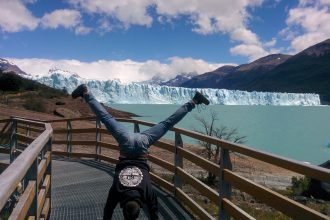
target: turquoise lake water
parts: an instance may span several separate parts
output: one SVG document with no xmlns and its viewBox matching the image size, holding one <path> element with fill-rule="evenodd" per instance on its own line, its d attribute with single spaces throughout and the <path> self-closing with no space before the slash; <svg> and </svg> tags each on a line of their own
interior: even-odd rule
<svg viewBox="0 0 330 220">
<path fill-rule="evenodd" d="M 198 123 L 194 115 L 209 117 L 211 109 L 218 113 L 219 121 L 216 122 L 218 126 L 224 125 L 230 128 L 237 128 L 240 136 L 247 136 L 245 145 L 253 148 L 298 160 L 309 162 L 313 164 L 320 164 L 330 159 L 330 106 L 234 106 L 212 105 L 199 112 L 196 108 L 190 113 L 180 122 L 175 126 L 188 129 L 198 128 Z M 138 119 L 157 123 L 163 120 L 174 112 L 180 106 L 176 105 L 126 104 L 112 104 L 111 107 L 122 110 L 131 112 L 141 116 Z M 174 133 L 169 131 L 165 138 L 174 139 Z M 196 143 L 196 141 L 184 137 L 184 141 Z M 142 126 L 141 130 L 145 129 Z"/>
</svg>

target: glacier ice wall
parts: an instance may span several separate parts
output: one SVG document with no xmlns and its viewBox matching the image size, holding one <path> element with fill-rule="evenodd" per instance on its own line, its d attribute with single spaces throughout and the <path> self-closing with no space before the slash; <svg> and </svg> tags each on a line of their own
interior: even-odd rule
<svg viewBox="0 0 330 220">
<path fill-rule="evenodd" d="M 98 100 L 104 103 L 139 104 L 181 104 L 191 99 L 193 96 L 196 89 L 178 87 L 158 86 L 134 83 L 124 84 L 113 80 L 103 81 L 84 79 L 76 75 L 70 75 L 53 72 L 52 74 L 35 78 L 35 80 L 52 87 L 60 89 L 66 88 L 70 94 L 79 84 L 85 83 Z M 307 106 L 320 105 L 320 97 L 316 94 L 279 93 L 263 92 L 250 92 L 234 90 L 218 89 L 197 89 L 200 91 L 210 100 L 211 104 L 234 105 L 303 105 Z"/>
</svg>

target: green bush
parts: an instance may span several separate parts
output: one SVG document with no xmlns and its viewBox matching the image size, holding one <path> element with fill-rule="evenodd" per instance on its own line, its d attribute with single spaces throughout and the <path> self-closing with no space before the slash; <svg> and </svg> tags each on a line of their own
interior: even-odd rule
<svg viewBox="0 0 330 220">
<path fill-rule="evenodd" d="M 39 112 L 46 112 L 45 106 L 44 106 L 43 102 L 39 99 L 31 97 L 27 98 L 24 105 L 23 106 L 25 109 Z"/>
<path fill-rule="evenodd" d="M 292 183 L 292 191 L 293 195 L 302 195 L 302 193 L 308 189 L 310 184 L 310 178 L 304 177 L 296 178 L 298 177 L 292 177 L 291 181 Z"/>
</svg>

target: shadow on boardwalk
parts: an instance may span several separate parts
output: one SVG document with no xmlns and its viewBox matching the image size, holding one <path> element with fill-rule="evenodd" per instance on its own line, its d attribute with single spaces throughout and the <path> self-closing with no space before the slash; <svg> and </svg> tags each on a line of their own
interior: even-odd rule
<svg viewBox="0 0 330 220">
<path fill-rule="evenodd" d="M 50 219 L 53 220 L 88 220 L 102 219 L 103 210 L 114 175 L 114 166 L 92 160 L 82 160 L 57 158 L 53 160 L 52 169 L 53 174 L 52 185 L 52 210 Z M 155 189 L 158 196 L 160 219 L 193 219 L 190 214 L 185 211 L 180 204 L 177 203 L 174 198 L 155 186 Z M 124 219 L 122 215 L 119 204 L 114 212 L 113 219 Z M 148 219 L 148 213 L 145 206 L 138 219 Z"/>
</svg>

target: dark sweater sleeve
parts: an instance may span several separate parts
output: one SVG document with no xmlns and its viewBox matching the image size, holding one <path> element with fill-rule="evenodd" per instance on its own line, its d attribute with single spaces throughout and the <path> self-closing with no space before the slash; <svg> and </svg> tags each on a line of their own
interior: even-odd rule
<svg viewBox="0 0 330 220">
<path fill-rule="evenodd" d="M 149 185 L 148 188 L 147 199 L 146 203 L 148 208 L 151 220 L 158 220 L 158 205 L 157 196 L 153 189 L 151 185 Z"/>
<path fill-rule="evenodd" d="M 119 201 L 119 196 L 118 194 L 115 186 L 112 186 L 109 191 L 109 192 L 106 204 L 104 210 L 104 214 L 103 219 L 106 220 L 111 220 L 113 213 L 114 210 Z"/>
</svg>

